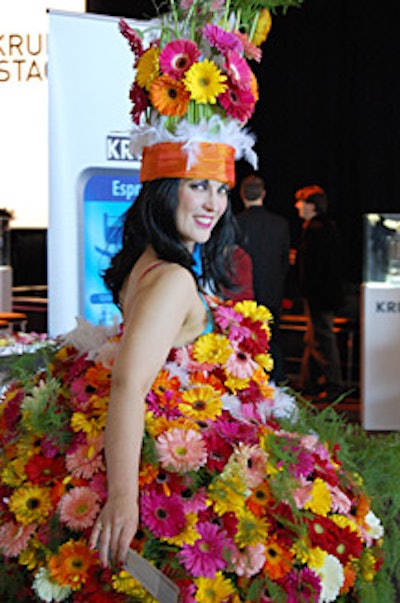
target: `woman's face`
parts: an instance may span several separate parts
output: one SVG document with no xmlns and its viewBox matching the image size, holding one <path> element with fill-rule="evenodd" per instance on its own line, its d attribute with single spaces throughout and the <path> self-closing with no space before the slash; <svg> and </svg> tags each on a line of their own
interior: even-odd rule
<svg viewBox="0 0 400 603">
<path fill-rule="evenodd" d="M 213 180 L 189 179 L 181 179 L 178 191 L 178 204 L 176 212 L 176 226 L 182 242 L 192 253 L 195 243 L 203 243 L 207 242 L 214 227 L 227 208 L 229 185 Z"/>
</svg>

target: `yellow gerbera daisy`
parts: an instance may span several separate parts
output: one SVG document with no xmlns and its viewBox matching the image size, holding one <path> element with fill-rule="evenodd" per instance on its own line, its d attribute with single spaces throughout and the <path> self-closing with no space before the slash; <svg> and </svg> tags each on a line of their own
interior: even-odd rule
<svg viewBox="0 0 400 603">
<path fill-rule="evenodd" d="M 222 515 L 228 512 L 238 513 L 242 510 L 245 503 L 246 493 L 246 486 L 239 476 L 235 475 L 227 476 L 224 473 L 211 483 L 208 489 L 208 496 L 214 503 L 214 509 L 217 514 Z"/>
<path fill-rule="evenodd" d="M 195 387 L 182 393 L 182 401 L 178 404 L 179 408 L 185 416 L 191 417 L 200 420 L 200 421 L 208 419 L 213 420 L 222 413 L 222 401 L 213 387 L 206 385 L 205 386 Z"/>
<path fill-rule="evenodd" d="M 51 499 L 50 489 L 36 485 L 28 485 L 15 490 L 10 497 L 9 506 L 10 511 L 13 512 L 18 522 L 26 525 L 30 523 L 43 523 L 53 507 Z"/>
<path fill-rule="evenodd" d="M 187 113 L 190 99 L 190 94 L 182 82 L 177 81 L 165 74 L 161 75 L 153 80 L 150 89 L 150 100 L 154 107 L 158 110 L 160 114 L 181 117 Z"/>
<path fill-rule="evenodd" d="M 136 81 L 140 87 L 145 88 L 148 92 L 153 81 L 159 74 L 159 58 L 160 52 L 159 48 L 152 46 L 147 49 L 139 59 L 137 65 Z"/>
<path fill-rule="evenodd" d="M 265 371 L 269 372 L 268 373 L 272 371 L 273 365 L 273 361 L 272 357 L 268 354 L 259 354 L 255 356 L 255 361 L 263 367 Z"/>
<path fill-rule="evenodd" d="M 262 9 L 259 14 L 257 23 L 255 31 L 251 39 L 251 41 L 254 45 L 259 46 L 265 41 L 271 29 L 272 25 L 272 20 L 270 11 L 267 9 Z"/>
<path fill-rule="evenodd" d="M 32 537 L 29 541 L 27 546 L 20 554 L 18 558 L 18 562 L 22 565 L 26 566 L 27 570 L 32 571 L 41 567 L 44 565 L 50 556 L 47 548 L 44 547 L 39 541 Z"/>
<path fill-rule="evenodd" d="M 192 545 L 200 538 L 200 535 L 196 529 L 196 525 L 198 521 L 198 517 L 196 513 L 187 513 L 185 518 L 186 522 L 184 529 L 180 533 L 175 536 L 167 538 L 161 538 L 161 540 L 164 540 L 170 544 L 182 547 L 183 544 Z"/>
<path fill-rule="evenodd" d="M 247 317 L 254 321 L 259 321 L 264 323 L 268 322 L 272 319 L 272 315 L 270 311 L 263 305 L 259 305 L 253 300 L 245 300 L 236 303 L 234 307 L 235 311 L 242 314 L 245 317 Z"/>
<path fill-rule="evenodd" d="M 330 517 L 335 524 L 342 528 L 348 527 L 351 531 L 358 533 L 360 533 L 360 530 L 355 521 L 343 515 L 339 514 L 335 514 L 330 516 Z"/>
<path fill-rule="evenodd" d="M 304 507 L 319 515 L 323 516 L 327 515 L 331 507 L 331 495 L 327 486 L 324 481 L 320 478 L 316 478 L 313 484 L 311 495 L 310 499 L 305 503 Z"/>
<path fill-rule="evenodd" d="M 217 96 L 225 91 L 227 86 L 225 83 L 227 76 L 222 73 L 215 63 L 207 59 L 203 61 L 194 63 L 185 74 L 184 83 L 192 98 L 196 102 L 202 104 L 208 103 L 212 104 L 216 103 Z"/>
<path fill-rule="evenodd" d="M 195 343 L 193 347 L 193 355 L 196 361 L 201 363 L 224 364 L 229 357 L 233 352 L 233 351 L 228 339 L 222 335 L 214 333 L 209 333 L 199 338 Z"/>
<path fill-rule="evenodd" d="M 249 384 L 249 378 L 239 378 L 232 375 L 229 375 L 226 380 L 225 379 L 224 385 L 234 393 L 238 390 L 242 390 L 247 388 Z"/>
<path fill-rule="evenodd" d="M 196 579 L 195 583 L 197 587 L 197 591 L 194 598 L 200 603 L 218 603 L 226 600 L 234 593 L 235 589 L 231 582 L 223 576 L 222 572 L 217 572 L 213 578 L 207 578 L 201 577 Z"/>
<path fill-rule="evenodd" d="M 113 576 L 112 580 L 114 589 L 118 592 L 132 596 L 136 600 L 140 601 L 144 603 L 150 603 L 156 600 L 148 593 L 142 585 L 125 570 L 121 570 L 117 575 Z"/>
<path fill-rule="evenodd" d="M 235 540 L 240 547 L 252 546 L 263 542 L 267 539 L 268 531 L 268 523 L 266 519 L 261 517 L 256 517 L 250 510 L 245 510 L 240 513 L 238 520 L 237 532 L 235 536 Z"/>
</svg>

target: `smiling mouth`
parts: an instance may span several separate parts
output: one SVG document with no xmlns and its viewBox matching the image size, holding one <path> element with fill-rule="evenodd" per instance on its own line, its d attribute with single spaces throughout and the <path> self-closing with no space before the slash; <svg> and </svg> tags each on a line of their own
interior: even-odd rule
<svg viewBox="0 0 400 603">
<path fill-rule="evenodd" d="M 209 228 L 213 225 L 214 221 L 214 219 L 213 218 L 197 217 L 193 219 L 197 225 L 203 228 Z"/>
</svg>

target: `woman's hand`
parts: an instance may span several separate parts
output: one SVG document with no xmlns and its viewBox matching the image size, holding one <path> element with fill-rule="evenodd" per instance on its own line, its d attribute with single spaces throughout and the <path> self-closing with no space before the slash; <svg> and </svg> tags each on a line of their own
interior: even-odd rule
<svg viewBox="0 0 400 603">
<path fill-rule="evenodd" d="M 108 566 L 111 560 L 115 564 L 120 565 L 124 563 L 131 542 L 137 530 L 138 524 L 138 504 L 134 497 L 123 494 L 118 496 L 110 497 L 98 517 L 93 527 L 89 542 L 91 549 L 98 548 L 100 560 L 104 568 Z"/>
</svg>

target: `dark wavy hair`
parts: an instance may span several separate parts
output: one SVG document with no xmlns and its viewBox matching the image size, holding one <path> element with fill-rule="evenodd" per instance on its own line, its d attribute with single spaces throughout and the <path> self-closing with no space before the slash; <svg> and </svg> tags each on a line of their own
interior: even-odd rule
<svg viewBox="0 0 400 603">
<path fill-rule="evenodd" d="M 103 276 L 106 287 L 112 292 L 114 303 L 119 304 L 119 294 L 125 280 L 148 244 L 152 246 L 159 258 L 166 261 L 177 263 L 190 271 L 200 288 L 198 278 L 193 271 L 193 261 L 190 253 L 180 240 L 175 219 L 178 202 L 178 189 L 180 180 L 163 178 L 144 183 L 136 200 L 125 214 L 122 235 L 122 247 L 112 259 L 109 268 L 104 271 Z M 202 282 L 207 282 L 209 287 L 216 293 L 220 293 L 223 288 L 232 288 L 232 256 L 238 230 L 230 202 L 227 209 L 214 228 L 210 238 L 202 247 L 202 255 L 203 269 Z"/>
</svg>

